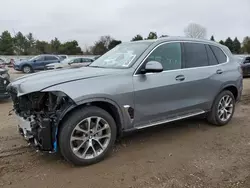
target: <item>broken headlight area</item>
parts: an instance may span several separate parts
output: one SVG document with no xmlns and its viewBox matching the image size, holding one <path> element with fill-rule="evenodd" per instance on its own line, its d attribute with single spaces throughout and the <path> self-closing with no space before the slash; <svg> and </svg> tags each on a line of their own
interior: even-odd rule
<svg viewBox="0 0 250 188">
<path fill-rule="evenodd" d="M 58 126 L 59 122 L 62 117 L 74 104 L 74 103 L 68 96 L 61 92 L 36 92 L 24 95 L 18 97 L 15 92 L 10 92 L 14 105 L 14 110 L 17 116 L 19 124 L 19 131 L 29 142 L 40 150 L 53 152 L 57 151 L 57 134 Z"/>
</svg>

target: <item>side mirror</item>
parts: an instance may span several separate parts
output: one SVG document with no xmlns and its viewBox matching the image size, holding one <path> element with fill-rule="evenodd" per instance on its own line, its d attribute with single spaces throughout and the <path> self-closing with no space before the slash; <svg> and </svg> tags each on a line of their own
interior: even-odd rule
<svg viewBox="0 0 250 188">
<path fill-rule="evenodd" d="M 150 61 L 146 63 L 145 68 L 141 70 L 141 73 L 145 74 L 146 73 L 156 73 L 161 72 L 163 71 L 163 67 L 161 63 L 156 61 Z"/>
</svg>

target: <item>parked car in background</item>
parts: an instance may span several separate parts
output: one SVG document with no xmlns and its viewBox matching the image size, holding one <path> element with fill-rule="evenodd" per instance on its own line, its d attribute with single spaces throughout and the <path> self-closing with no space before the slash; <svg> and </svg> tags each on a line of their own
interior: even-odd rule
<svg viewBox="0 0 250 188">
<path fill-rule="evenodd" d="M 68 55 L 57 55 L 62 59 L 67 59 L 68 57 Z"/>
<path fill-rule="evenodd" d="M 71 57 L 69 58 L 68 58 L 59 63 L 54 63 L 46 65 L 46 69 L 54 69 L 71 68 L 78 68 L 82 67 L 87 66 L 93 62 L 94 60 L 90 58 L 82 57 Z"/>
<path fill-rule="evenodd" d="M 25 73 L 30 73 L 35 71 L 36 70 L 44 70 L 46 69 L 46 65 L 53 63 L 60 63 L 61 61 L 61 59 L 56 55 L 51 55 L 45 54 L 47 55 L 40 55 L 33 57 L 30 59 L 19 61 L 14 63 L 14 69 L 18 71 L 21 71 Z"/>
<path fill-rule="evenodd" d="M 250 55 L 236 55 L 236 57 L 238 57 L 240 62 L 238 63 L 240 63 L 244 78 L 245 77 L 250 76 Z"/>
<path fill-rule="evenodd" d="M 6 89 L 6 88 L 10 82 L 10 77 L 8 73 L 8 71 L 9 70 L 5 69 L 0 68 L 0 100 L 2 99 L 9 98 L 9 95 Z"/>
<path fill-rule="evenodd" d="M 8 85 L 8 90 L 11 94 L 15 111 L 19 120 L 19 129 L 21 134 L 40 150 L 54 152 L 59 151 L 64 158 L 76 165 L 87 165 L 99 162 L 111 152 L 116 139 L 125 132 L 141 129 L 200 115 L 204 115 L 210 123 L 219 126 L 225 125 L 233 118 L 236 102 L 240 100 L 242 91 L 242 74 L 240 66 L 228 48 L 215 42 L 205 40 L 177 37 L 167 37 L 158 39 L 124 43 L 117 46 L 103 55 L 88 66 L 78 69 L 67 69 L 59 71 L 49 71 L 20 78 Z"/>
</svg>

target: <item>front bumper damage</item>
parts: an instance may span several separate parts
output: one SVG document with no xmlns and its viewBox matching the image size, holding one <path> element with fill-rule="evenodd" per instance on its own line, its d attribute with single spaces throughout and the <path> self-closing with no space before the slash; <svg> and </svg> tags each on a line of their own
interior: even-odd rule
<svg viewBox="0 0 250 188">
<path fill-rule="evenodd" d="M 59 124 L 62 119 L 67 112 L 75 106 L 75 104 L 68 96 L 61 92 L 37 92 L 24 95 L 18 96 L 15 88 L 10 87 L 8 90 L 12 98 L 14 107 L 14 111 L 17 117 L 18 121 L 18 129 L 21 135 L 33 146 L 38 150 L 52 152 L 56 152 L 58 148 L 57 140 L 57 136 Z"/>
</svg>

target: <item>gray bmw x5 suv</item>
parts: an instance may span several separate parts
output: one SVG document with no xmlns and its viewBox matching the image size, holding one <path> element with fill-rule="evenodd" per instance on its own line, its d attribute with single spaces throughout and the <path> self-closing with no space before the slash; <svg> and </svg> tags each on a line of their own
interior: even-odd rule
<svg viewBox="0 0 250 188">
<path fill-rule="evenodd" d="M 32 74 L 19 78 L 8 86 L 8 90 L 12 98 L 15 112 L 19 122 L 18 126 L 21 134 L 33 145 L 40 150 L 52 152 L 60 152 L 65 159 L 76 165 L 86 165 L 95 163 L 103 159 L 111 151 L 117 137 L 125 132 L 157 125 L 203 114 L 211 124 L 219 126 L 227 124 L 231 119 L 234 113 L 236 103 L 240 98 L 242 90 L 242 74 L 240 66 L 232 55 L 228 48 L 217 43 L 205 40 L 198 40 L 186 38 L 167 37 L 156 40 L 122 43 L 99 58 L 87 67 L 68 70 L 56 70 Z"/>
</svg>

